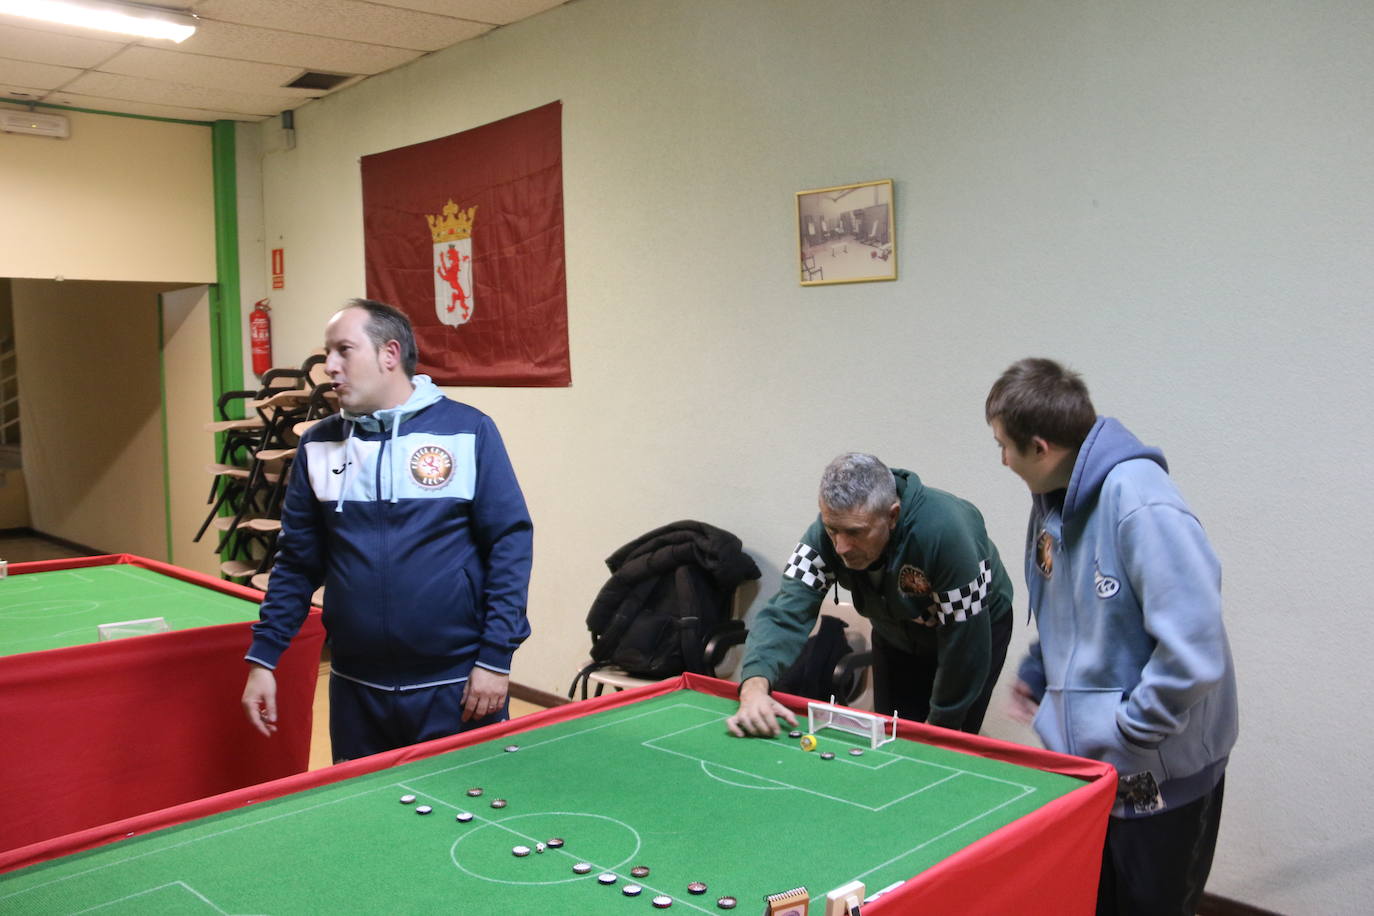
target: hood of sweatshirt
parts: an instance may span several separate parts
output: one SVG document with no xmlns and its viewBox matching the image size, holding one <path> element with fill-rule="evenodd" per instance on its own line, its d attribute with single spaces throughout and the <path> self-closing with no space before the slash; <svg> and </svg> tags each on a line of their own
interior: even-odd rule
<svg viewBox="0 0 1374 916">
<path fill-rule="evenodd" d="M 889 567 L 902 548 L 897 532 L 911 532 L 914 527 L 913 519 L 925 501 L 925 486 L 915 472 L 899 468 L 891 468 L 895 483 L 897 496 L 901 509 L 896 529 L 879 556 L 870 569 L 883 569 Z"/>
<path fill-rule="evenodd" d="M 345 410 L 341 411 L 343 418 L 370 431 L 394 429 L 405 419 L 439 400 L 444 396 L 428 375 L 416 375 L 411 378 L 413 390 L 405 402 L 397 407 L 380 410 L 370 414 L 355 414 Z"/>
<path fill-rule="evenodd" d="M 396 407 L 379 410 L 370 414 L 355 414 L 347 410 L 341 410 L 341 414 L 347 424 L 346 438 L 351 438 L 355 429 L 360 428 L 369 432 L 390 431 L 391 443 L 390 453 L 392 466 L 389 481 L 395 481 L 401 472 L 395 441 L 399 434 L 399 429 L 404 420 L 443 398 L 443 394 L 428 375 L 416 375 L 412 377 L 413 391 L 404 403 Z M 346 463 L 341 493 L 347 492 L 350 463 Z M 341 497 L 335 508 L 335 512 L 343 512 L 344 501 Z M 388 500 L 394 504 L 397 500 L 394 484 Z"/>
<path fill-rule="evenodd" d="M 1143 458 L 1157 462 L 1167 473 L 1168 465 L 1161 449 L 1144 444 L 1113 417 L 1099 417 L 1080 448 L 1064 498 L 1062 516 L 1066 522 L 1072 520 L 1077 513 L 1088 509 L 1094 504 L 1104 481 L 1113 468 L 1126 461 Z M 1037 501 L 1045 499 L 1044 495 L 1035 497 Z"/>
</svg>

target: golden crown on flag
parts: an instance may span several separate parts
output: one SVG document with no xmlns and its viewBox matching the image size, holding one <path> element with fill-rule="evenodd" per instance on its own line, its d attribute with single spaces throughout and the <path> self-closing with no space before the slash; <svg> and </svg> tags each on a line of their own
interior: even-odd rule
<svg viewBox="0 0 1374 916">
<path fill-rule="evenodd" d="M 464 210 L 458 207 L 451 198 L 443 208 L 442 216 L 425 215 L 435 244 L 464 239 L 471 237 L 475 217 L 476 205 Z"/>
</svg>

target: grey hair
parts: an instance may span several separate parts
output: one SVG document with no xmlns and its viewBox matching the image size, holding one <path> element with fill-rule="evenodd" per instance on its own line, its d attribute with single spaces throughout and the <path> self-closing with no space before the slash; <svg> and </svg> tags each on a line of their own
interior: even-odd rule
<svg viewBox="0 0 1374 916">
<path fill-rule="evenodd" d="M 846 453 L 834 459 L 826 468 L 822 475 L 819 496 L 821 503 L 832 510 L 847 511 L 862 509 L 871 512 L 885 511 L 897 501 L 895 478 L 887 466 L 873 455 L 862 453 Z"/>
</svg>

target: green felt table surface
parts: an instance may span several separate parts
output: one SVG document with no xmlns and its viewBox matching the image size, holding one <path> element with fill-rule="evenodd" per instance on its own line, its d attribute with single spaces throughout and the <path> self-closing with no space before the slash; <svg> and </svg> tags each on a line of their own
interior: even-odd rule
<svg viewBox="0 0 1374 916">
<path fill-rule="evenodd" d="M 11 575 L 0 580 L 0 656 L 4 656 L 98 642 L 98 625 L 157 617 L 165 618 L 169 629 L 177 630 L 258 619 L 258 604 L 134 565 L 117 564 Z"/>
<path fill-rule="evenodd" d="M 908 878 L 996 829 L 1083 785 L 1076 779 L 899 739 L 872 750 L 865 739 L 829 729 L 818 731 L 819 749 L 806 753 L 795 740 L 730 738 L 724 724 L 735 703 L 695 691 L 678 691 L 242 808 L 0 876 L 0 913 L 183 913 L 652 913 L 656 893 L 672 897 L 671 912 L 716 912 L 720 895 L 737 897 L 740 912 L 758 913 L 765 895 L 805 884 L 813 899 L 813 913 L 823 912 L 825 892 L 857 878 L 874 891 Z M 567 842 L 560 848 L 517 858 L 511 851 L 557 837 Z M 621 894 L 628 882 L 645 888 L 638 898 Z M 704 896 L 686 892 L 694 880 L 709 885 Z M 629 870 L 642 864 L 650 875 L 633 880 Z M 574 874 L 576 862 L 593 866 L 588 876 Z M 613 886 L 597 882 L 603 872 L 617 876 Z M 476 815 L 469 824 L 454 818 L 462 810 Z"/>
</svg>

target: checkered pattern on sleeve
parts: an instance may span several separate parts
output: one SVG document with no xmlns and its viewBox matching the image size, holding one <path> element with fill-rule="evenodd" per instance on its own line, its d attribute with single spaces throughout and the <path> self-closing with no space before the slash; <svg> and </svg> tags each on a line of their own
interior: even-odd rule
<svg viewBox="0 0 1374 916">
<path fill-rule="evenodd" d="M 945 592 L 934 593 L 932 597 L 941 623 L 947 623 L 951 621 L 962 622 L 982 612 L 991 591 L 992 572 L 988 561 L 980 561 L 977 578 L 968 585 Z"/>
<path fill-rule="evenodd" d="M 819 552 L 814 548 L 804 543 L 799 543 L 783 569 L 783 576 L 797 579 L 810 588 L 823 593 L 834 583 L 835 577 L 828 569 Z"/>
</svg>

